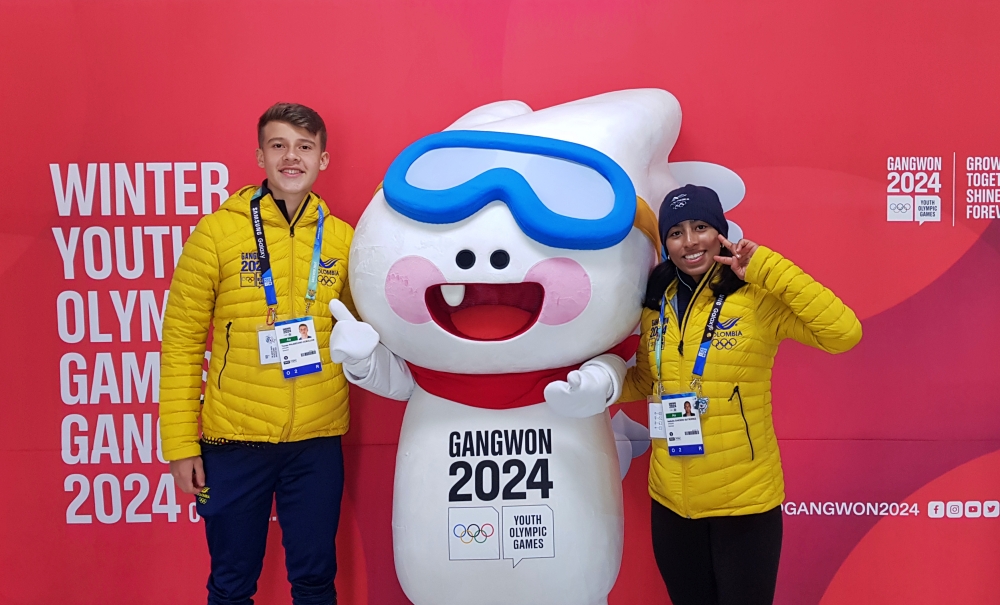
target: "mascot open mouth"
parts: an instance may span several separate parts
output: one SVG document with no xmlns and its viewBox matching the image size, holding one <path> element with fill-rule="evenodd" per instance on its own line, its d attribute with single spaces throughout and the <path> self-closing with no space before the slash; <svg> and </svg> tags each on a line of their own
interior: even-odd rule
<svg viewBox="0 0 1000 605">
<path fill-rule="evenodd" d="M 541 284 L 532 282 L 501 284 L 472 283 L 466 284 L 440 284 L 427 288 L 425 295 L 426 305 L 434 322 L 449 333 L 464 339 L 480 341 L 497 341 L 510 339 L 528 330 L 537 321 L 543 305 L 545 290 Z"/>
</svg>

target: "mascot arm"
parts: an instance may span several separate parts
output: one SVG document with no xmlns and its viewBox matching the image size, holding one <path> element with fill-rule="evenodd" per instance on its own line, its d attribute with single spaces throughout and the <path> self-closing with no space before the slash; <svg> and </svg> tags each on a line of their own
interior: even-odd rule
<svg viewBox="0 0 1000 605">
<path fill-rule="evenodd" d="M 380 396 L 396 400 L 405 401 L 409 399 L 414 389 L 415 383 L 411 373 L 404 360 L 396 355 L 380 342 L 368 358 L 360 360 L 344 360 L 343 367 L 345 376 L 349 382 Z"/>
<path fill-rule="evenodd" d="M 604 354 L 584 363 L 579 370 L 570 372 L 566 381 L 553 381 L 544 389 L 545 401 L 558 413 L 565 416 L 583 418 L 601 413 L 620 396 L 622 383 L 625 373 L 625 363 L 618 356 L 611 354 Z"/>
</svg>

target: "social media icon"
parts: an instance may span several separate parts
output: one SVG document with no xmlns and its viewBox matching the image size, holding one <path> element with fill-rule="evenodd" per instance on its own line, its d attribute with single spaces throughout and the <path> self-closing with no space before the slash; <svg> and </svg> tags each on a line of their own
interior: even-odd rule
<svg viewBox="0 0 1000 605">
<path fill-rule="evenodd" d="M 965 504 L 965 517 L 970 518 L 978 518 L 982 516 L 982 503 L 979 501 L 966 501 Z"/>
<path fill-rule="evenodd" d="M 928 516 L 931 518 L 940 518 L 944 517 L 945 511 L 945 507 L 944 502 L 940 501 L 930 501 L 928 504 Z"/>
<path fill-rule="evenodd" d="M 964 507 L 962 502 L 958 501 L 949 501 L 946 505 L 946 516 L 949 518 L 961 518 L 963 514 Z"/>
<path fill-rule="evenodd" d="M 984 502 L 983 507 L 983 516 L 989 518 L 995 518 L 1000 517 L 1000 501 L 995 500 L 993 501 L 988 501 Z"/>
</svg>

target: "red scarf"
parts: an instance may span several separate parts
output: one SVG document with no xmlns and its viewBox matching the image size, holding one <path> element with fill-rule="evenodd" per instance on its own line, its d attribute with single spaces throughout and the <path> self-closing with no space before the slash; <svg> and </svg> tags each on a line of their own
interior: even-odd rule
<svg viewBox="0 0 1000 605">
<path fill-rule="evenodd" d="M 508 409 L 537 404 L 544 401 L 544 389 L 551 381 L 565 381 L 570 371 L 579 369 L 581 364 L 552 369 L 521 373 L 469 375 L 432 370 L 407 362 L 416 383 L 427 392 L 438 397 L 473 407 L 493 409 Z M 608 352 L 627 360 L 635 354 L 639 339 L 639 335 L 632 335 Z"/>
</svg>

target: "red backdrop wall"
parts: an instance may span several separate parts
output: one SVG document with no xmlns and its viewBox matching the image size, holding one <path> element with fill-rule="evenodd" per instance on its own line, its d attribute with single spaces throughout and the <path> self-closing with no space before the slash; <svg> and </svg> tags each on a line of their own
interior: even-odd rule
<svg viewBox="0 0 1000 605">
<path fill-rule="evenodd" d="M 220 193 L 262 179 L 253 159 L 256 118 L 273 101 L 292 100 L 318 108 L 329 126 L 332 164 L 315 186 L 341 217 L 355 223 L 392 158 L 408 143 L 483 103 L 514 98 L 539 108 L 614 89 L 657 86 L 675 93 L 685 113 L 680 139 L 670 159 L 718 162 L 742 175 L 748 196 L 731 214 L 748 236 L 783 252 L 841 295 L 863 318 L 866 337 L 854 351 L 834 358 L 792 343 L 783 345 L 774 374 L 774 413 L 786 471 L 785 538 L 776 601 L 781 604 L 996 602 L 1000 583 L 1000 399 L 996 382 L 1000 254 L 997 110 L 1000 4 L 965 0 L 949 2 L 748 2 L 690 0 L 223 2 L 2 2 L 0 155 L 5 191 L 0 238 L 0 307 L 3 317 L 0 447 L 0 603 L 183 603 L 203 601 L 208 562 L 202 529 L 192 516 L 189 497 L 174 491 L 155 446 L 158 317 L 178 246 L 206 208 L 218 207 Z M 393 466 L 402 406 L 354 391 L 352 428 L 345 439 L 347 482 L 340 536 L 339 598 L 346 605 L 406 603 L 393 570 L 390 519 Z M 611 603 L 668 602 L 651 554 L 644 456 L 624 479 L 627 547 Z M 273 524 L 259 602 L 288 603 L 277 523 Z M 65 197 L 75 169 L 84 199 L 92 176 L 92 211 Z M 923 202 L 927 222 L 892 195 L 939 198 Z M 139 174 L 146 205 L 141 214 L 130 190 Z M 641 404 L 625 411 L 641 421 Z"/>
</svg>

